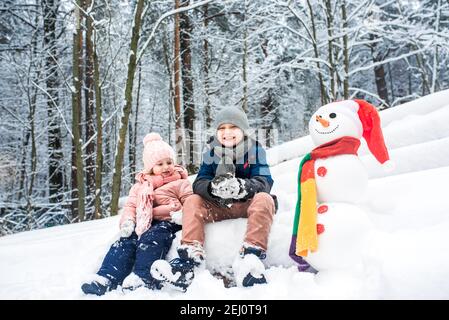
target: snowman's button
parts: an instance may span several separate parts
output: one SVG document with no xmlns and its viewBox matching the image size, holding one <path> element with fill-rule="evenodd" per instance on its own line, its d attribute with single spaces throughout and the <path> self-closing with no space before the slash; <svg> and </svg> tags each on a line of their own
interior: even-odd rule
<svg viewBox="0 0 449 320">
<path fill-rule="evenodd" d="M 327 169 L 324 167 L 322 166 L 318 168 L 317 171 L 318 176 L 323 177 L 327 174 Z"/>
<path fill-rule="evenodd" d="M 328 206 L 326 205 L 322 205 L 318 207 L 318 212 L 319 214 L 323 214 L 328 211 Z"/>
<path fill-rule="evenodd" d="M 323 224 L 317 224 L 317 234 L 319 235 L 325 231 L 325 228 Z"/>
</svg>

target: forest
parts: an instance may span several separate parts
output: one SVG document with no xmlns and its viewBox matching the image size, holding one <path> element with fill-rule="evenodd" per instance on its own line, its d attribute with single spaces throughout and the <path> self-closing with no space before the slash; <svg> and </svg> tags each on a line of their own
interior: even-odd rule
<svg viewBox="0 0 449 320">
<path fill-rule="evenodd" d="M 0 236 L 23 231 L 107 217 L 118 214 L 120 198 L 126 195 L 142 165 L 142 139 L 149 132 L 156 131 L 176 149 L 178 162 L 187 167 L 190 174 L 197 173 L 204 143 L 213 132 L 212 124 L 216 113 L 228 106 L 240 106 L 247 114 L 252 128 L 259 141 L 268 148 L 307 135 L 307 122 L 317 108 L 332 101 L 356 98 L 367 99 L 381 111 L 449 87 L 449 0 L 222 0 L 2 0 L 0 4 Z"/>
</svg>

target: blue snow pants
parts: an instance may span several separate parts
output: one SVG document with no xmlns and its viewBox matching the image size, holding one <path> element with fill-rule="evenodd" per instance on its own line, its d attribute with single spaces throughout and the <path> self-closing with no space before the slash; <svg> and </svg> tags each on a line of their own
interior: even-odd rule
<svg viewBox="0 0 449 320">
<path fill-rule="evenodd" d="M 160 259 L 164 259 L 170 248 L 176 232 L 181 230 L 181 226 L 167 221 L 153 221 L 152 227 L 144 233 L 138 238 L 134 231 L 131 236 L 126 238 L 122 237 L 111 246 L 103 261 L 102 265 L 97 274 L 107 278 L 115 285 L 121 285 L 125 278 L 133 271 L 138 276 L 150 287 L 155 288 L 159 288 L 159 282 L 150 275 L 150 268 L 154 261 Z"/>
</svg>

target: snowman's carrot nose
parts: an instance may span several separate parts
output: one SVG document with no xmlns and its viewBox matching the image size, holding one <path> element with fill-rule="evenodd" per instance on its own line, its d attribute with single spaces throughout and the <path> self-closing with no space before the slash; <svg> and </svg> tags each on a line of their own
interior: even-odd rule
<svg viewBox="0 0 449 320">
<path fill-rule="evenodd" d="M 323 127 L 328 127 L 330 125 L 329 121 L 326 120 L 318 116 L 316 116 L 316 121 L 319 121 Z"/>
</svg>

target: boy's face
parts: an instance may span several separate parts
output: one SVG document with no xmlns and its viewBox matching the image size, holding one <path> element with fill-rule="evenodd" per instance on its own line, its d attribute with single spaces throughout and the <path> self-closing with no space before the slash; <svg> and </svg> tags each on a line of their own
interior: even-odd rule
<svg viewBox="0 0 449 320">
<path fill-rule="evenodd" d="M 244 136 L 244 134 L 242 130 L 238 127 L 232 124 L 221 124 L 217 130 L 217 136 L 218 140 L 223 146 L 228 147 L 232 147 L 236 145 L 242 141 Z"/>
<path fill-rule="evenodd" d="M 166 158 L 156 163 L 152 170 L 153 175 L 162 175 L 163 177 L 168 176 L 170 176 L 174 171 L 174 164 L 173 160 L 169 158 Z"/>
</svg>

